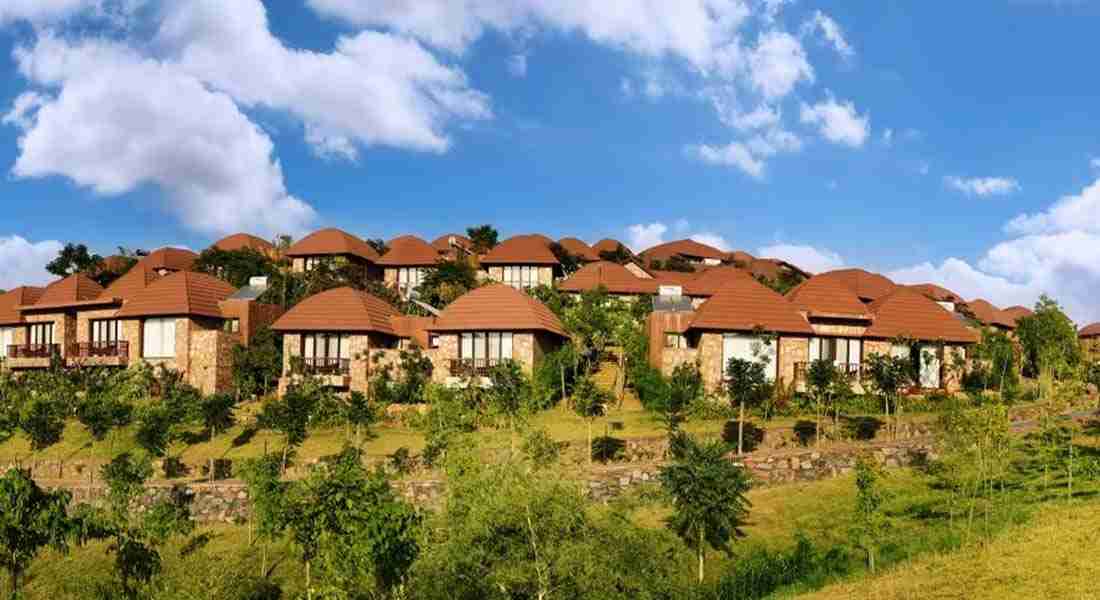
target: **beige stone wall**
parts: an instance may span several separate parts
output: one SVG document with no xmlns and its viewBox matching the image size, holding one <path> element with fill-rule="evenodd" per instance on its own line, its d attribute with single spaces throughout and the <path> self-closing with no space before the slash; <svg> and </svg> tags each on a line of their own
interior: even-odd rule
<svg viewBox="0 0 1100 600">
<path fill-rule="evenodd" d="M 513 333 L 513 359 L 526 373 L 530 374 L 535 363 L 536 347 L 535 334 L 529 332 L 525 333 Z"/>
<path fill-rule="evenodd" d="M 859 338 L 862 337 L 867 327 L 847 324 L 840 324 L 816 321 L 811 321 L 811 327 L 816 335 L 822 336 Z"/>
<path fill-rule="evenodd" d="M 705 388 L 709 391 L 714 392 L 720 390 L 724 376 L 724 367 L 722 363 L 723 353 L 723 335 L 719 333 L 707 332 L 701 335 L 698 347 L 699 362 Z"/>
<path fill-rule="evenodd" d="M 889 341 L 881 340 L 863 340 L 863 354 L 864 360 L 860 362 L 865 362 L 866 358 L 876 354 L 889 355 L 891 350 L 891 344 Z"/>
<path fill-rule="evenodd" d="M 676 368 L 683 364 L 696 363 L 699 361 L 699 353 L 697 349 L 687 348 L 663 348 L 663 352 L 660 353 L 660 362 L 657 366 L 665 376 L 670 376 Z"/>
<path fill-rule="evenodd" d="M 363 392 L 368 391 L 371 372 L 371 361 L 373 345 L 369 335 L 351 335 L 349 339 L 349 348 L 350 368 L 348 389 Z"/>
<path fill-rule="evenodd" d="M 961 390 L 961 381 L 962 375 L 969 367 L 968 363 L 964 369 L 963 373 L 958 372 L 954 367 L 955 356 L 960 356 L 965 359 L 968 354 L 968 349 L 962 346 L 955 346 L 949 345 L 944 347 L 943 372 L 942 383 L 946 390 L 950 392 L 955 392 Z"/>
<path fill-rule="evenodd" d="M 795 363 L 803 363 L 808 361 L 809 353 L 809 338 L 803 337 L 789 337 L 783 336 L 778 339 L 778 377 L 784 384 L 788 384 L 795 380 Z"/>
<path fill-rule="evenodd" d="M 398 269 L 394 268 L 386 267 L 383 271 L 383 282 L 388 286 L 393 287 L 397 285 L 398 281 Z"/>
<path fill-rule="evenodd" d="M 188 369 L 185 376 L 189 383 L 206 394 L 228 391 L 232 386 L 232 350 L 240 341 L 240 335 L 223 331 L 218 323 L 198 321 L 192 321 L 191 338 L 189 345 Z"/>
<path fill-rule="evenodd" d="M 459 338 L 458 334 L 448 332 L 439 334 L 438 339 L 438 348 L 434 350 L 430 357 L 433 363 L 433 381 L 440 383 L 445 382 L 450 375 L 450 360 L 458 358 L 459 352 Z"/>
<path fill-rule="evenodd" d="M 1088 359 L 1093 360 L 1100 360 L 1100 337 L 1082 338 L 1080 341 L 1082 349 Z"/>
</svg>

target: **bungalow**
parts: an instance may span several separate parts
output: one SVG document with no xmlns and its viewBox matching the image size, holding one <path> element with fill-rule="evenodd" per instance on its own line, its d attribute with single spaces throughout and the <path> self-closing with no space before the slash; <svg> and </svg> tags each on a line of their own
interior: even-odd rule
<svg viewBox="0 0 1100 600">
<path fill-rule="evenodd" d="M 593 248 L 583 241 L 574 237 L 564 237 L 557 242 L 565 251 L 577 257 L 583 263 L 589 263 L 601 260 L 598 254 Z"/>
<path fill-rule="evenodd" d="M 343 287 L 325 291 L 305 299 L 284 314 L 271 327 L 284 334 L 284 366 L 279 388 L 281 393 L 301 374 L 323 377 L 328 385 L 343 390 L 367 392 L 372 375 L 383 365 L 397 363 L 401 349 L 416 345 L 430 351 L 426 328 L 432 319 L 403 316 L 391 305 L 374 295 L 348 287 Z"/>
<path fill-rule="evenodd" d="M 447 260 L 455 260 L 473 255 L 473 242 L 467 237 L 460 234 L 446 234 L 435 239 L 431 244 L 434 249 L 438 252 L 440 256 Z"/>
<path fill-rule="evenodd" d="M 899 285 L 895 290 L 868 305 L 874 316 L 872 324 L 864 331 L 863 357 L 873 354 L 889 354 L 908 358 L 919 371 L 920 387 L 928 389 L 943 389 L 954 390 L 959 387 L 958 375 L 947 368 L 958 358 L 965 360 L 968 347 L 981 340 L 978 334 L 941 306 L 917 292 Z M 908 340 L 901 345 L 898 340 Z"/>
<path fill-rule="evenodd" d="M 976 299 L 966 303 L 966 308 L 973 317 L 984 326 L 990 327 L 1001 331 L 1008 332 L 1015 330 L 1016 326 L 1015 320 L 989 302 L 983 299 Z"/>
<path fill-rule="evenodd" d="M 819 274 L 815 277 L 824 277 L 836 280 L 849 289 L 853 291 L 862 302 L 868 303 L 873 302 L 892 292 L 897 286 L 894 282 L 882 275 L 857 268 L 849 268 L 830 271 Z"/>
<path fill-rule="evenodd" d="M 840 371 L 848 375 L 857 385 L 860 376 L 863 353 L 863 336 L 874 318 L 870 310 L 853 292 L 836 278 L 820 277 L 811 277 L 788 292 L 786 298 L 807 320 L 814 333 L 810 340 L 807 361 L 796 366 L 796 380 L 801 382 L 810 363 L 820 359 L 832 361 Z"/>
<path fill-rule="evenodd" d="M 435 380 L 442 382 L 452 383 L 466 376 L 483 375 L 491 368 L 503 361 L 515 361 L 529 374 L 546 354 L 556 350 L 569 338 L 557 317 L 542 303 L 509 285 L 492 284 L 475 289 L 460 297 L 445 308 L 428 330 L 437 336 L 438 342 L 433 358 Z"/>
<path fill-rule="evenodd" d="M 1086 326 L 1079 331 L 1078 336 L 1083 350 L 1089 360 L 1100 360 L 1100 321 Z"/>
<path fill-rule="evenodd" d="M 1023 318 L 1034 314 L 1033 311 L 1023 306 L 1016 305 L 1002 309 L 1002 313 L 1008 318 L 1012 320 L 1014 324 L 1018 324 L 1019 320 Z"/>
<path fill-rule="evenodd" d="M 602 261 L 588 263 L 567 278 L 559 282 L 558 289 L 562 291 L 577 294 L 602 287 L 610 294 L 628 299 L 632 299 L 642 296 L 649 296 L 658 293 L 658 282 L 651 278 L 639 278 L 624 266 L 617 263 Z"/>
<path fill-rule="evenodd" d="M 336 266 L 353 265 L 363 268 L 366 279 L 380 279 L 382 274 L 376 263 L 380 257 L 375 249 L 362 240 L 339 229 L 329 228 L 314 232 L 290 246 L 285 253 L 292 261 L 291 266 L 294 273 L 308 272 L 319 264 L 326 263 Z"/>
<path fill-rule="evenodd" d="M 719 391 L 725 376 L 725 367 L 732 358 L 763 362 L 768 379 L 789 382 L 795 379 L 795 365 L 807 361 L 810 339 L 815 333 L 807 321 L 789 301 L 742 272 L 741 276 L 732 278 L 719 290 L 697 308 L 684 310 L 655 310 L 648 319 L 651 364 L 666 374 L 682 363 L 695 361 L 700 367 L 705 387 L 711 391 Z"/>
<path fill-rule="evenodd" d="M 956 312 L 966 304 L 962 297 L 944 287 L 930 283 L 925 283 L 905 286 L 932 300 L 950 312 Z"/>
<path fill-rule="evenodd" d="M 395 238 L 389 242 L 389 250 L 375 263 L 383 269 L 383 280 L 386 286 L 397 289 L 402 297 L 408 297 L 422 282 L 429 269 L 433 268 L 440 259 L 440 254 L 434 247 L 416 236 L 407 235 Z"/>
<path fill-rule="evenodd" d="M 67 350 L 75 349 L 78 342 L 76 327 L 76 308 L 99 305 L 104 288 L 81 272 L 51 283 L 33 302 L 13 307 L 21 314 L 23 334 L 21 339 L 14 335 L 14 345 L 8 348 L 7 365 L 11 370 L 18 370 L 50 367 L 53 360 L 63 358 Z"/>
<path fill-rule="evenodd" d="M 114 315 L 120 329 L 130 346 L 137 349 L 134 358 L 149 365 L 161 365 L 181 373 L 184 381 L 205 393 L 225 391 L 232 386 L 232 348 L 241 343 L 248 334 L 261 326 L 252 315 L 263 315 L 270 319 L 278 315 L 278 307 L 261 307 L 249 313 L 240 312 L 245 309 L 251 310 L 253 300 L 242 298 L 233 299 L 236 289 L 221 280 L 206 274 L 182 271 L 156 279 L 132 295 Z"/>
<path fill-rule="evenodd" d="M 706 266 L 716 266 L 724 263 L 728 257 L 728 253 L 708 245 L 689 239 L 683 239 L 657 245 L 642 252 L 641 256 L 646 266 L 650 266 L 654 261 L 665 262 L 674 258 L 683 260 L 695 265 Z"/>
<path fill-rule="evenodd" d="M 276 259 L 278 255 L 278 251 L 272 243 L 266 240 L 250 234 L 244 233 L 237 233 L 225 237 L 215 242 L 211 247 L 227 252 L 232 252 L 247 249 L 255 251 L 272 259 Z"/>
<path fill-rule="evenodd" d="M 512 237 L 500 243 L 481 258 L 480 263 L 486 269 L 489 279 L 509 285 L 517 289 L 534 287 L 553 284 L 555 277 L 560 276 L 561 264 L 550 248 L 551 241 L 544 236 L 532 234 Z"/>
<path fill-rule="evenodd" d="M 597 255 L 622 253 L 629 255 L 634 255 L 627 246 L 616 240 L 608 238 L 604 238 L 592 245 L 592 249 L 597 253 Z"/>
<path fill-rule="evenodd" d="M 184 248 L 164 247 L 151 252 L 141 259 L 156 273 L 163 276 L 170 273 L 192 270 L 194 262 L 199 258 L 197 254 Z"/>
</svg>

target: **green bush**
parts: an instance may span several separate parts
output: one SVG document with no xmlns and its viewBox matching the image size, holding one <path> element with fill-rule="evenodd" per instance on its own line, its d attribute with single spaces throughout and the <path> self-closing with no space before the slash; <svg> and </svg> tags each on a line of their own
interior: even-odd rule
<svg viewBox="0 0 1100 600">
<path fill-rule="evenodd" d="M 752 600 L 766 597 L 783 587 L 797 584 L 808 589 L 820 587 L 828 581 L 844 575 L 849 571 L 850 558 L 842 548 L 834 547 L 824 552 L 803 535 L 799 534 L 794 547 L 788 550 L 771 550 L 764 548 L 755 548 L 745 557 L 735 562 L 733 570 L 722 576 L 717 586 L 716 596 L 721 599 Z"/>
</svg>

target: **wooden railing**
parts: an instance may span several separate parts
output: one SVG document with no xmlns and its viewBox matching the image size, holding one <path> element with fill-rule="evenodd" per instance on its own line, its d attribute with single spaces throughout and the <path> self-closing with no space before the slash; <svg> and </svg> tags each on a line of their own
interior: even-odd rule
<svg viewBox="0 0 1100 600">
<path fill-rule="evenodd" d="M 48 358 L 60 354 L 60 345 L 56 344 L 26 344 L 22 345 L 12 345 L 8 346 L 8 358 L 12 359 L 31 358 Z"/>
<path fill-rule="evenodd" d="M 846 376 L 853 381 L 859 381 L 862 377 L 862 363 L 835 363 L 835 367 L 839 373 Z M 795 381 L 805 381 L 811 363 L 807 362 L 796 362 L 794 366 Z"/>
<path fill-rule="evenodd" d="M 480 358 L 476 359 L 464 358 L 450 360 L 450 372 L 452 376 L 488 376 L 491 369 L 511 359 L 498 359 Z"/>
<path fill-rule="evenodd" d="M 108 342 L 86 342 L 73 344 L 68 347 L 67 354 L 67 358 L 73 358 L 80 359 L 87 358 L 108 357 L 121 358 L 125 359 L 129 357 L 129 342 L 125 341 L 110 341 Z"/>
<path fill-rule="evenodd" d="M 336 358 L 310 357 L 302 357 L 302 366 L 304 373 L 311 375 L 346 375 L 350 374 L 350 359 Z"/>
</svg>

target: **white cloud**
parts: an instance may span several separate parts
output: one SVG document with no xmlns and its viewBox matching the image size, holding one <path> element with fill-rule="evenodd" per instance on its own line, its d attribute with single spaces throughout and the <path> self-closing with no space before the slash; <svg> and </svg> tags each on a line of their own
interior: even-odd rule
<svg viewBox="0 0 1100 600">
<path fill-rule="evenodd" d="M 687 146 L 684 150 L 686 154 L 708 164 L 722 166 L 732 166 L 755 178 L 759 179 L 763 177 L 765 166 L 764 161 L 756 157 L 744 143 L 734 141 L 724 146 L 713 146 L 704 144 Z"/>
<path fill-rule="evenodd" d="M 944 176 L 944 185 L 970 196 L 984 197 L 998 195 L 1006 195 L 1018 191 L 1022 188 L 1015 179 L 1003 177 L 990 177 L 964 178 L 956 176 Z"/>
<path fill-rule="evenodd" d="M 628 244 L 633 251 L 639 252 L 664 242 L 664 235 L 668 230 L 668 226 L 660 222 L 654 222 L 649 224 L 637 224 L 629 226 L 627 230 L 627 234 Z"/>
<path fill-rule="evenodd" d="M 11 21 L 23 20 L 37 23 L 51 21 L 68 17 L 81 11 L 89 9 L 100 3 L 92 0 L 4 0 L 0 5 L 0 24 Z"/>
<path fill-rule="evenodd" d="M 1020 234 L 1037 234 L 1060 233 L 1076 231 L 1087 231 L 1093 233 L 1100 233 L 1100 178 L 1083 189 L 1081 193 L 1062 197 L 1045 212 L 1019 215 L 1010 221 L 1005 228 L 1006 232 Z"/>
<path fill-rule="evenodd" d="M 1025 284 L 1014 283 L 1005 278 L 980 271 L 962 259 L 956 258 L 948 258 L 938 265 L 927 262 L 887 272 L 888 277 L 898 283 L 908 284 L 931 283 L 943 286 L 969 300 L 980 298 L 987 299 L 1001 307 L 1016 305 L 1030 306 L 1037 298 L 1036 290 Z"/>
<path fill-rule="evenodd" d="M 748 53 L 748 62 L 751 69 L 750 80 L 754 88 L 767 99 L 774 99 L 786 97 L 800 81 L 814 82 L 814 72 L 799 41 L 788 33 L 774 30 L 762 33 L 759 37 L 756 46 Z"/>
<path fill-rule="evenodd" d="M 866 115 L 860 116 L 852 102 L 839 102 L 831 97 L 826 100 L 813 105 L 801 104 L 800 119 L 802 123 L 816 125 L 824 138 L 834 143 L 855 147 L 861 147 L 866 141 L 870 134 L 870 118 Z"/>
<path fill-rule="evenodd" d="M 53 240 L 42 241 L 33 243 L 17 235 L 0 237 L 0 289 L 7 290 L 24 285 L 41 285 L 55 278 L 45 270 L 46 264 L 55 258 L 64 245 L 60 242 Z"/>
<path fill-rule="evenodd" d="M 170 59 L 197 78 L 226 93 L 245 106 L 262 106 L 289 112 L 306 123 L 310 140 L 326 148 L 350 139 L 365 145 L 382 145 L 422 151 L 444 152 L 451 146 L 446 128 L 456 121 L 486 119 L 492 116 L 487 96 L 470 88 L 463 70 L 445 65 L 413 39 L 369 30 L 337 39 L 333 53 L 322 53 L 289 49 L 269 32 L 265 6 L 258 0 L 239 0 L 229 3 L 218 0 L 196 0 L 172 4 L 157 34 L 156 41 Z"/>
<path fill-rule="evenodd" d="M 507 63 L 508 70 L 511 75 L 522 78 L 527 75 L 528 61 L 527 54 L 519 53 L 509 57 Z"/>
<path fill-rule="evenodd" d="M 763 258 L 775 258 L 787 261 L 811 273 L 818 273 L 842 267 L 845 263 L 841 256 L 836 252 L 823 248 L 818 248 L 808 245 L 780 243 L 757 248 L 756 256 Z"/>
<path fill-rule="evenodd" d="M 264 233 L 297 233 L 315 218 L 313 209 L 287 192 L 280 165 L 273 157 L 273 141 L 245 117 L 227 95 L 209 90 L 201 82 L 175 66 L 144 58 L 125 46 L 113 42 L 88 41 L 75 44 L 44 34 L 33 47 L 18 48 L 15 54 L 22 75 L 42 89 L 18 100 L 4 121 L 20 127 L 19 155 L 11 172 L 18 177 L 64 176 L 103 195 L 119 195 L 152 183 L 164 189 L 170 201 L 168 208 L 193 229 L 214 234 L 242 230 Z"/>
<path fill-rule="evenodd" d="M 850 59 L 855 55 L 855 51 L 846 39 L 840 26 L 837 22 L 820 10 L 816 10 L 813 15 L 803 26 L 803 31 L 808 32 L 819 31 L 825 39 L 836 51 L 843 59 Z"/>
<path fill-rule="evenodd" d="M 708 245 L 723 251 L 729 251 L 731 247 L 727 240 L 722 235 L 714 233 L 708 233 L 704 232 L 691 235 L 689 239 L 704 244 Z"/>
<path fill-rule="evenodd" d="M 894 134 L 893 129 L 888 128 L 883 131 L 882 136 L 882 140 L 885 145 L 888 146 L 892 145 Z"/>
</svg>

